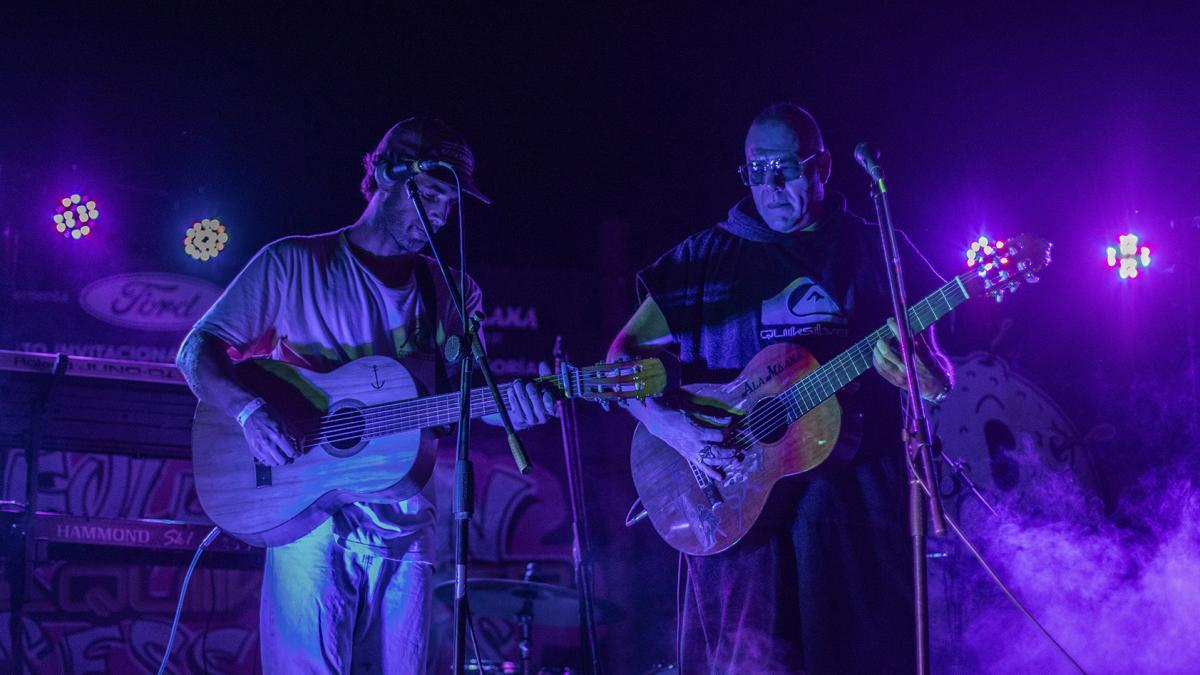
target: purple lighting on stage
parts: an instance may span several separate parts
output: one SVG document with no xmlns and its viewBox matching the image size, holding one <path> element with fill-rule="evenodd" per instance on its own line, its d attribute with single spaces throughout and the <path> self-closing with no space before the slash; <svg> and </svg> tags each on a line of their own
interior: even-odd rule
<svg viewBox="0 0 1200 675">
<path fill-rule="evenodd" d="M 194 223 L 187 229 L 183 240 L 185 252 L 194 259 L 201 261 L 207 261 L 217 256 L 224 248 L 229 238 L 225 225 L 215 218 L 205 218 Z"/>
<path fill-rule="evenodd" d="M 1004 250 L 1005 244 L 1002 240 L 998 240 L 993 243 L 985 236 L 981 236 L 971 244 L 965 253 L 968 267 L 974 267 L 979 264 L 985 272 L 989 270 L 997 263 L 1004 266 L 1009 262 Z"/>
<path fill-rule="evenodd" d="M 98 219 L 99 213 L 97 203 L 86 195 L 75 193 L 61 198 L 53 216 L 54 229 L 66 238 L 78 240 L 91 234 L 94 222 Z"/>
<path fill-rule="evenodd" d="M 997 239 L 994 245 L 990 239 L 984 237 L 972 241 L 970 249 L 967 249 L 967 267 L 975 267 L 979 265 L 979 276 L 983 276 L 998 265 L 1008 265 L 1008 260 L 1003 241 Z"/>
<path fill-rule="evenodd" d="M 1139 247 L 1139 240 L 1137 235 L 1131 233 L 1118 236 L 1118 247 L 1111 246 L 1106 249 L 1107 265 L 1111 267 L 1117 267 L 1120 279 L 1129 279 L 1136 278 L 1139 273 L 1139 269 L 1148 267 L 1151 261 L 1150 248 L 1144 245 Z"/>
</svg>

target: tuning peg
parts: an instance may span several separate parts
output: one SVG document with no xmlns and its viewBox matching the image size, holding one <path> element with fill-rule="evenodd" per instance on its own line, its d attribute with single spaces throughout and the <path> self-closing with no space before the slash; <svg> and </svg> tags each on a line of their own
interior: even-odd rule
<svg viewBox="0 0 1200 675">
<path fill-rule="evenodd" d="M 601 407 L 605 412 L 609 412 L 611 410 L 609 402 L 607 399 L 599 399 L 598 402 Z"/>
</svg>

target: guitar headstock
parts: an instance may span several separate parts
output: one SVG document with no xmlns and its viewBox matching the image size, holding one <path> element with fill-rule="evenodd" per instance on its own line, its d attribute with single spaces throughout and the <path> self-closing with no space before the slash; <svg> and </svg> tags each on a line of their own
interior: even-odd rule
<svg viewBox="0 0 1200 675">
<path fill-rule="evenodd" d="M 665 389 L 667 381 L 666 369 L 658 358 L 641 359 L 579 367 L 563 362 L 557 375 L 550 377 L 562 396 L 568 398 L 580 398 L 605 403 L 612 400 L 637 399 L 641 400 L 659 395 Z"/>
<path fill-rule="evenodd" d="M 1012 238 L 992 241 L 985 237 L 981 237 L 970 245 L 966 252 L 967 265 L 972 271 L 960 277 L 971 293 L 992 296 L 1000 303 L 1006 293 L 1014 293 L 1022 282 L 1037 283 L 1040 279 L 1038 275 L 1051 261 L 1052 244 L 1044 239 L 1022 234 Z"/>
</svg>

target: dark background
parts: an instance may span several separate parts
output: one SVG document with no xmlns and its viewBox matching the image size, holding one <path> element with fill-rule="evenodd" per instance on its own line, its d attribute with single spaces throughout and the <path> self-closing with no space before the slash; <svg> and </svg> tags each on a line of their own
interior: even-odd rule
<svg viewBox="0 0 1200 675">
<path fill-rule="evenodd" d="M 865 178 L 850 156 L 855 143 L 868 138 L 883 147 L 896 220 L 944 273 L 959 270 L 963 247 L 976 236 L 1032 232 L 1055 241 L 1054 260 L 1043 281 L 1001 305 L 975 303 L 954 314 L 941 334 L 950 353 L 992 349 L 1044 388 L 1081 430 L 1112 423 L 1117 434 L 1094 447 L 1108 509 L 1148 470 L 1194 460 L 1197 392 L 1195 217 L 1200 214 L 1200 105 L 1195 12 L 1150 4 L 985 6 L 950 2 L 897 13 L 863 5 L 820 8 L 789 2 L 721 13 L 707 6 L 553 7 L 460 5 L 440 9 L 372 4 L 319 12 L 282 4 L 247 6 L 189 4 L 106 12 L 65 5 L 34 17 L 0 14 L 0 227 L 9 243 L 7 283 L 31 288 L 99 266 L 123 270 L 170 269 L 225 284 L 259 246 L 286 234 L 319 232 L 351 223 L 360 211 L 361 158 L 393 122 L 418 112 L 439 115 L 469 138 L 478 160 L 477 183 L 495 205 L 466 204 L 468 258 L 489 304 L 551 299 L 555 312 L 540 315 L 545 334 L 565 333 L 580 361 L 601 359 L 608 340 L 635 306 L 631 275 L 681 238 L 718 220 L 743 191 L 735 172 L 747 123 L 759 109 L 776 100 L 796 101 L 814 114 L 835 157 L 832 188 L 846 194 L 854 210 L 869 214 Z M 47 223 L 56 196 L 80 188 L 102 200 L 102 241 L 69 251 Z M 605 512 L 600 545 L 617 552 L 632 542 L 666 584 L 653 604 L 667 620 L 674 561 L 647 529 L 627 536 Z M 182 257 L 178 239 L 190 220 L 216 213 L 230 226 L 231 248 L 207 265 Z M 1129 283 L 1103 264 L 1104 247 L 1131 230 L 1155 249 L 1151 270 Z M 620 450 L 606 450 L 602 504 L 621 511 L 631 491 Z M 620 447 L 628 422 L 609 416 L 594 438 L 604 448 Z M 638 666 L 669 658 L 669 648 L 647 639 Z"/>
</svg>

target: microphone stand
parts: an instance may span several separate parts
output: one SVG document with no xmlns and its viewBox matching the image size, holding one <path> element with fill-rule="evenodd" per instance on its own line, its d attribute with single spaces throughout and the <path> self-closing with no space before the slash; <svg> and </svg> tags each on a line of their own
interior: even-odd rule
<svg viewBox="0 0 1200 675">
<path fill-rule="evenodd" d="M 592 581 L 592 565 L 587 513 L 583 490 L 582 467 L 575 403 L 573 399 L 566 398 L 558 401 L 558 408 L 564 452 L 564 459 L 572 519 L 572 554 L 576 589 L 579 603 L 581 640 L 588 662 L 590 675 L 603 675 L 599 658 L 594 608 L 594 591 Z M 561 370 L 567 359 L 561 336 L 557 336 L 553 352 L 556 369 Z"/>
<path fill-rule="evenodd" d="M 460 318 L 464 331 L 462 339 L 449 338 L 445 347 L 447 361 L 460 363 L 460 412 L 457 433 L 453 509 L 455 521 L 454 539 L 455 543 L 454 637 L 453 672 L 457 675 L 465 673 L 465 652 L 469 604 L 467 594 L 469 525 L 473 512 L 474 471 L 469 456 L 469 425 L 471 418 L 471 393 L 472 359 L 483 375 L 507 434 L 509 446 L 521 474 L 530 473 L 531 465 L 513 426 L 501 394 L 496 384 L 486 355 L 477 337 L 481 317 L 477 314 L 468 317 L 463 298 L 464 289 L 453 282 L 434 242 L 433 232 L 413 174 L 404 184 L 426 235 L 427 240 Z M 465 279 L 465 269 L 460 271 Z"/>
<path fill-rule="evenodd" d="M 944 535 L 946 531 L 945 516 L 939 493 L 936 489 L 924 490 L 922 486 L 934 486 L 932 446 L 923 402 L 921 398 L 916 377 L 916 360 L 913 338 L 907 318 L 908 307 L 901 261 L 898 250 L 882 168 L 877 163 L 877 158 L 858 156 L 859 161 L 872 177 L 871 194 L 875 207 L 880 229 L 884 259 L 897 335 L 906 378 L 908 416 L 902 432 L 905 448 L 909 480 L 909 520 L 912 549 L 914 592 L 913 609 L 916 626 L 915 648 L 918 674 L 930 674 L 929 648 L 928 591 L 926 544 L 926 519 L 930 518 L 935 534 Z"/>
</svg>

